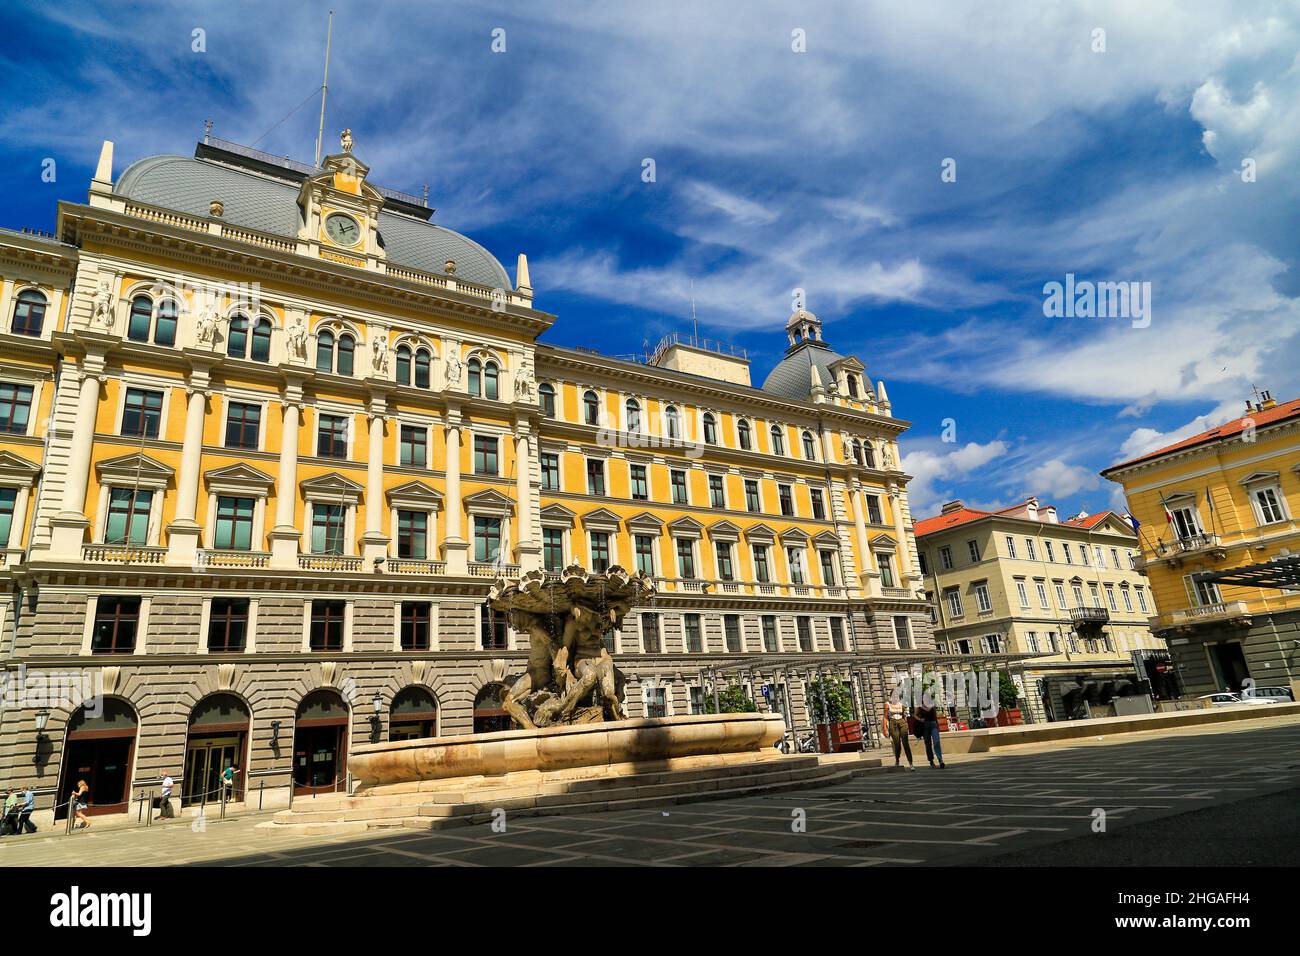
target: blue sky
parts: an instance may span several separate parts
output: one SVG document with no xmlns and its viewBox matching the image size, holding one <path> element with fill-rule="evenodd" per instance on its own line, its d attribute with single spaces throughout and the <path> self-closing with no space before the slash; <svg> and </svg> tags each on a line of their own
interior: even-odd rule
<svg viewBox="0 0 1300 956">
<path fill-rule="evenodd" d="M 6 4 L 0 20 L 0 226 L 52 229 L 57 199 L 83 201 L 101 139 L 117 143 L 117 168 L 150 153 L 191 153 L 208 116 L 217 135 L 309 161 L 314 150 L 326 9 L 336 10 L 326 146 L 348 125 L 376 182 L 417 193 L 427 182 L 438 222 L 477 238 L 512 269 L 518 251 L 529 254 L 537 306 L 560 316 L 547 340 L 629 354 L 668 331 L 688 329 L 692 294 L 703 334 L 747 347 L 758 383 L 781 354 L 792 289 L 802 288 L 838 351 L 859 355 L 873 378 L 886 381 L 896 414 L 914 422 L 903 447 L 918 517 L 956 496 L 977 507 L 1003 506 L 1034 492 L 1067 513 L 1123 504 L 1099 468 L 1238 415 L 1255 384 L 1284 399 L 1300 395 L 1300 245 L 1300 6 L 1293 3 L 766 3 L 281 3 L 189 2 Z M 1100 281 L 1151 282 L 1150 327 L 1119 319 L 1044 317 L 1043 285 L 1069 274 Z M 57 181 L 41 182 L 44 159 L 57 161 Z M 956 182 L 941 181 L 943 160 L 956 160 Z M 492 53 L 493 30 L 505 30 L 505 53 Z M 655 160 L 656 182 L 642 181 L 644 159 Z M 941 440 L 945 418 L 955 421 L 955 442 Z M 793 30 L 806 36 L 806 53 L 792 51 Z M 1255 182 L 1242 179 L 1242 160 L 1254 161 Z"/>
</svg>

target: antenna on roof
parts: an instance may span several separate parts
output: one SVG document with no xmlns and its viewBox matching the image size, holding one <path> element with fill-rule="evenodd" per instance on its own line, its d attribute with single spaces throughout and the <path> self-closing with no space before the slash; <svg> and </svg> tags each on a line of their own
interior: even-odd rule
<svg viewBox="0 0 1300 956">
<path fill-rule="evenodd" d="M 211 133 L 213 128 L 213 122 L 211 118 L 206 118 L 204 125 L 204 142 L 205 144 L 209 142 Z"/>
<path fill-rule="evenodd" d="M 693 344 L 698 344 L 698 324 L 694 297 L 693 292 L 693 280 L 690 281 L 690 295 L 691 311 L 693 327 Z"/>
<path fill-rule="evenodd" d="M 327 33 L 327 45 L 325 58 L 324 75 L 321 90 L 321 104 L 320 119 L 315 154 L 315 166 L 319 169 L 320 163 L 328 82 L 328 73 L 332 41 L 332 9 L 329 13 Z"/>
</svg>

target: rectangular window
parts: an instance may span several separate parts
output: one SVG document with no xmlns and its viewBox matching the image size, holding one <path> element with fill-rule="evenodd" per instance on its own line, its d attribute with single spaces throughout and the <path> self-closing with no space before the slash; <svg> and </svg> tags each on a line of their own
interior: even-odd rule
<svg viewBox="0 0 1300 956">
<path fill-rule="evenodd" d="M 732 556 L 732 546 L 730 542 L 720 541 L 715 543 L 715 551 L 717 562 L 718 577 L 724 581 L 734 581 L 734 572 Z"/>
<path fill-rule="evenodd" d="M 657 613 L 646 612 L 641 614 L 641 628 L 643 648 L 645 653 L 660 653 L 660 642 L 659 617 Z"/>
<path fill-rule="evenodd" d="M 606 494 L 605 483 L 604 461 L 600 459 L 588 459 L 586 465 L 588 491 L 589 495 L 602 497 Z"/>
<path fill-rule="evenodd" d="M 1285 515 L 1275 487 L 1258 488 L 1252 493 L 1258 510 L 1261 524 L 1268 524 L 1285 520 Z"/>
<path fill-rule="evenodd" d="M 159 436 L 163 396 L 161 392 L 151 391 L 135 388 L 128 388 L 125 399 L 121 431 L 122 436 L 155 439 Z"/>
<path fill-rule="evenodd" d="M 634 544 L 637 570 L 651 577 L 655 576 L 654 543 L 654 536 L 644 535 L 635 535 Z"/>
<path fill-rule="evenodd" d="M 740 653 L 742 649 L 741 624 L 739 615 L 728 614 L 723 617 L 725 645 L 727 653 Z"/>
<path fill-rule="evenodd" d="M 1132 612 L 1133 608 L 1131 593 L 1128 587 L 1121 587 L 1121 593 L 1126 612 Z"/>
<path fill-rule="evenodd" d="M 1013 536 L 1007 535 L 1005 539 L 1008 557 L 1012 560 L 1017 558 L 1015 543 Z"/>
<path fill-rule="evenodd" d="M 494 436 L 475 435 L 474 440 L 474 453 L 473 466 L 475 475 L 492 476 L 499 475 L 498 439 Z"/>
<path fill-rule="evenodd" d="M 909 617 L 904 616 L 894 616 L 893 622 L 897 648 L 901 650 L 908 650 L 912 648 L 912 642 Z"/>
<path fill-rule="evenodd" d="M 895 580 L 893 563 L 894 557 L 893 553 L 883 552 L 878 552 L 876 556 L 880 574 L 880 578 L 882 587 L 889 588 L 895 587 Z"/>
<path fill-rule="evenodd" d="M 746 480 L 744 483 L 746 502 L 746 508 L 748 512 L 757 513 L 761 511 L 761 505 L 759 492 L 759 488 L 757 480 Z"/>
<path fill-rule="evenodd" d="M 217 509 L 214 531 L 213 548 L 220 550 L 230 550 L 247 551 L 252 549 L 253 524 L 256 504 L 256 500 L 252 498 L 219 496 L 217 500 Z"/>
<path fill-rule="evenodd" d="M 426 560 L 428 553 L 428 512 L 399 510 L 398 515 L 397 547 L 399 559 Z"/>
<path fill-rule="evenodd" d="M 883 519 L 879 495 L 865 495 L 867 507 L 867 514 L 869 523 L 876 524 L 883 524 Z"/>
<path fill-rule="evenodd" d="M 762 634 L 764 649 L 767 652 L 775 652 L 779 650 L 779 641 L 776 616 L 770 615 L 764 615 L 761 619 Z"/>
<path fill-rule="evenodd" d="M 955 618 L 963 616 L 964 611 L 959 590 L 956 588 L 950 588 L 944 590 L 944 595 L 948 603 L 950 616 Z"/>
<path fill-rule="evenodd" d="M 346 511 L 345 506 L 338 504 L 325 504 L 315 503 L 312 510 L 311 551 L 316 554 L 340 555 L 344 553 Z"/>
<path fill-rule="evenodd" d="M 978 563 L 980 560 L 980 551 L 978 543 L 976 540 L 971 540 L 967 542 L 968 546 L 968 553 L 971 563 Z"/>
<path fill-rule="evenodd" d="M 988 589 L 986 583 L 977 583 L 974 587 L 978 610 L 982 613 L 992 611 L 991 601 Z"/>
<path fill-rule="evenodd" d="M 1055 555 L 1053 542 L 1049 541 L 1044 541 L 1044 548 L 1047 562 L 1055 563 Z"/>
<path fill-rule="evenodd" d="M 672 502 L 676 504 L 688 504 L 687 484 L 685 472 L 676 470 L 670 471 L 670 479 Z"/>
<path fill-rule="evenodd" d="M 814 650 L 810 618 L 803 616 L 796 617 L 796 623 L 799 647 L 801 651 L 810 652 Z"/>
<path fill-rule="evenodd" d="M 318 418 L 317 443 L 317 456 L 326 458 L 345 459 L 347 455 L 347 435 L 348 417 L 339 415 L 321 414 Z"/>
<path fill-rule="evenodd" d="M 399 464 L 403 466 L 416 467 L 426 467 L 428 462 L 427 445 L 427 429 L 423 427 L 403 425 L 400 430 Z"/>
<path fill-rule="evenodd" d="M 770 583 L 770 571 L 768 559 L 768 548 L 764 545 L 753 545 L 752 552 L 756 580 L 760 583 Z"/>
<path fill-rule="evenodd" d="M 951 550 L 948 546 L 944 546 L 939 549 L 940 564 L 942 570 L 948 570 L 953 567 Z"/>
<path fill-rule="evenodd" d="M 810 494 L 813 518 L 816 520 L 825 520 L 825 512 L 824 499 L 822 491 L 818 489 L 810 489 Z"/>
<path fill-rule="evenodd" d="M 1026 636 L 1028 650 L 1031 654 L 1035 654 L 1039 653 L 1039 646 L 1037 632 L 1029 631 Z"/>
<path fill-rule="evenodd" d="M 633 464 L 630 468 L 631 495 L 634 500 L 648 500 L 649 496 L 646 466 Z"/>
<path fill-rule="evenodd" d="M 919 551 L 917 553 L 920 570 L 923 575 L 929 575 L 928 561 L 925 552 Z"/>
<path fill-rule="evenodd" d="M 781 514 L 784 516 L 794 516 L 794 510 L 792 494 L 792 488 L 788 485 L 778 485 L 779 498 Z"/>
<path fill-rule="evenodd" d="M 1136 592 L 1140 611 L 1147 614 L 1148 608 L 1144 590 L 1144 589 L 1137 587 Z"/>
<path fill-rule="evenodd" d="M 1027 558 L 1032 561 L 1037 560 L 1036 547 L 1034 540 L 1030 537 L 1025 539 Z"/>
<path fill-rule="evenodd" d="M 1022 608 L 1030 608 L 1030 602 L 1026 582 L 1020 578 L 1015 581 L 1021 609 Z"/>
<path fill-rule="evenodd" d="M 833 651 L 841 652 L 846 650 L 843 622 L 841 618 L 833 617 L 829 619 L 832 647 Z"/>
<path fill-rule="evenodd" d="M 724 481 L 722 476 L 716 475 L 709 475 L 708 482 L 711 507 L 718 509 L 725 509 L 725 504 Z"/>
<path fill-rule="evenodd" d="M 100 596 L 96 604 L 96 613 L 93 628 L 91 649 L 93 653 L 132 653 L 135 647 L 141 601 L 139 597 L 106 596 Z"/>
<path fill-rule="evenodd" d="M 481 608 L 480 626 L 481 628 L 480 641 L 483 650 L 505 650 L 508 646 L 507 614 L 503 611 L 494 610 L 485 603 Z"/>
<path fill-rule="evenodd" d="M 610 566 L 610 533 L 599 531 L 591 531 L 590 536 L 592 569 L 596 572 L 605 572 Z"/>
<path fill-rule="evenodd" d="M 543 528 L 543 553 L 544 569 L 548 571 L 561 571 L 564 565 L 563 542 L 563 530 L 559 528 Z"/>
<path fill-rule="evenodd" d="M 806 585 L 806 578 L 803 560 L 803 548 L 795 546 L 787 547 L 787 558 L 790 570 L 791 582 L 796 585 Z"/>
<path fill-rule="evenodd" d="M 1101 607 L 1101 600 L 1099 590 L 1095 584 L 1090 584 L 1090 590 L 1093 607 Z"/>
<path fill-rule="evenodd" d="M 679 577 L 685 579 L 691 579 L 695 578 L 694 549 L 692 540 L 684 538 L 675 538 Z"/>
<path fill-rule="evenodd" d="M 1118 606 L 1113 585 L 1107 584 L 1105 586 L 1106 599 L 1110 610 L 1114 611 L 1118 611 Z"/>
<path fill-rule="evenodd" d="M 104 537 L 105 544 L 125 544 L 141 546 L 148 544 L 149 516 L 154 492 L 147 490 L 135 490 L 123 488 L 112 488 L 110 492 L 107 518 Z M 0 536 L 0 544 L 6 543 L 8 538 L 6 533 Z M 9 505 L 11 515 L 13 506 L 12 500 Z M 13 489 L 5 489 L 13 494 Z"/>
<path fill-rule="evenodd" d="M 25 434 L 28 428 L 33 394 L 33 386 L 5 383 L 0 383 L 0 431 L 12 434 Z"/>
<path fill-rule="evenodd" d="M 560 477 L 559 457 L 558 453 L 549 453 L 545 452 L 540 455 L 542 489 L 548 491 L 559 491 L 561 486 Z"/>
<path fill-rule="evenodd" d="M 1045 582 L 1040 581 L 1036 583 L 1036 589 L 1041 609 L 1050 609 L 1050 604 Z"/>
<path fill-rule="evenodd" d="M 245 649 L 249 616 L 249 599 L 214 598 L 211 602 L 207 638 L 207 648 L 209 652 L 241 652 Z"/>
<path fill-rule="evenodd" d="M 659 718 L 667 716 L 667 699 L 666 688 L 646 686 L 643 689 L 643 698 L 645 706 L 645 717 L 650 718 Z"/>
<path fill-rule="evenodd" d="M 256 450 L 258 446 L 261 412 L 261 405 L 233 401 L 228 403 L 225 442 L 225 446 L 229 448 Z"/>
<path fill-rule="evenodd" d="M 818 551 L 822 584 L 825 586 L 833 586 L 837 583 L 835 573 L 835 552 L 828 549 L 824 549 Z"/>
<path fill-rule="evenodd" d="M 1072 564 L 1073 562 L 1071 547 L 1070 543 L 1066 542 L 1062 544 L 1064 560 L 1066 564 Z"/>
<path fill-rule="evenodd" d="M 1110 551 L 1112 559 L 1112 567 L 1117 570 L 1121 569 L 1119 554 L 1117 548 L 1111 548 Z"/>
<path fill-rule="evenodd" d="M 493 517 L 475 516 L 474 521 L 474 560 L 479 563 L 488 563 L 497 561 L 500 555 L 501 537 L 501 519 Z"/>
<path fill-rule="evenodd" d="M 12 530 L 16 506 L 17 488 L 0 488 L 0 547 L 6 547 Z"/>
<path fill-rule="evenodd" d="M 400 623 L 400 646 L 403 651 L 428 651 L 431 646 L 431 604 L 427 602 L 401 602 Z"/>
<path fill-rule="evenodd" d="M 687 653 L 703 653 L 703 647 L 700 615 L 696 613 L 688 613 L 683 616 L 685 643 Z"/>
<path fill-rule="evenodd" d="M 1089 553 L 1086 545 L 1079 545 L 1079 551 L 1081 559 L 1081 563 L 1086 566 L 1089 565 Z"/>
<path fill-rule="evenodd" d="M 1081 587 L 1075 584 L 1072 588 L 1073 595 L 1075 603 L 1074 607 L 1084 607 L 1083 593 Z"/>
</svg>

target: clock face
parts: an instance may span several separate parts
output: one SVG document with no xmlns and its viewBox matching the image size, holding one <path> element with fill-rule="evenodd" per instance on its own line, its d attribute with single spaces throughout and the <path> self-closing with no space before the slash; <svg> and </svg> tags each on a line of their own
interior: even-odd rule
<svg viewBox="0 0 1300 956">
<path fill-rule="evenodd" d="M 358 223 L 349 216 L 339 213 L 335 213 L 328 216 L 325 221 L 326 232 L 330 239 L 340 244 L 350 246 L 356 244 L 360 237 L 360 229 Z"/>
</svg>

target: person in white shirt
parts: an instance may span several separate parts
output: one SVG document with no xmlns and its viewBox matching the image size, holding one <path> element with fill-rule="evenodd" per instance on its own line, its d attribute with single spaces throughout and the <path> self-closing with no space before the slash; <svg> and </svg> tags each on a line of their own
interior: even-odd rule
<svg viewBox="0 0 1300 956">
<path fill-rule="evenodd" d="M 168 772 L 164 771 L 161 780 L 161 790 L 159 802 L 159 819 L 167 819 L 175 817 L 172 809 L 170 801 L 174 786 L 174 782 Z"/>
</svg>

